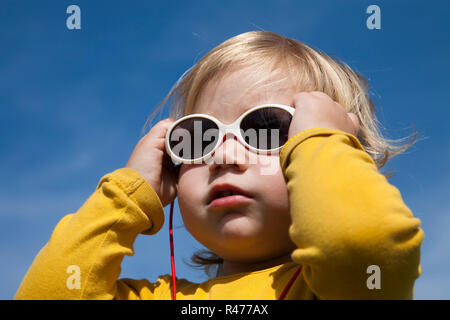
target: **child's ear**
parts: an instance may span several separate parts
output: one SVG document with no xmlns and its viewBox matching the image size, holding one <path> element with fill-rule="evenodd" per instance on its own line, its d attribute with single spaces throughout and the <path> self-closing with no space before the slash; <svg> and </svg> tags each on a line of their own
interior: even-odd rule
<svg viewBox="0 0 450 320">
<path fill-rule="evenodd" d="M 175 165 L 170 157 L 166 152 L 163 157 L 163 170 L 168 170 L 173 173 L 173 177 L 175 178 L 176 183 L 178 183 L 179 175 L 179 173 L 181 165 Z"/>
<path fill-rule="evenodd" d="M 177 164 L 179 165 L 175 165 L 175 173 L 177 184 L 178 184 L 180 172 L 181 166 L 181 164 Z"/>
</svg>

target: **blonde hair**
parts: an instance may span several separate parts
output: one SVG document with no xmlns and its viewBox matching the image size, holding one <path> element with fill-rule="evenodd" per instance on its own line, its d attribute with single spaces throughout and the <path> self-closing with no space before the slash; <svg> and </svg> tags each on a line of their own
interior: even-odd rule
<svg viewBox="0 0 450 320">
<path fill-rule="evenodd" d="M 283 68 L 295 86 L 296 92 L 305 91 L 320 91 L 325 93 L 347 110 L 357 115 L 360 123 L 360 129 L 357 137 L 361 144 L 374 161 L 378 169 L 382 168 L 388 160 L 405 151 L 416 142 L 416 128 L 410 142 L 402 144 L 408 137 L 393 140 L 385 137 L 380 132 L 381 124 L 376 117 L 374 104 L 369 95 L 368 81 L 364 77 L 337 58 L 333 59 L 324 53 L 301 42 L 269 31 L 250 31 L 230 38 L 211 50 L 192 67 L 185 72 L 145 123 L 143 131 L 159 109 L 172 99 L 170 116 L 175 119 L 194 112 L 196 104 L 202 92 L 208 83 L 218 80 L 235 67 L 253 66 L 256 70 L 267 70 L 269 75 L 279 68 Z M 192 257 L 192 262 L 206 267 L 223 262 L 221 258 L 203 250 Z M 388 179 L 392 177 L 392 170 L 384 175 Z"/>
</svg>

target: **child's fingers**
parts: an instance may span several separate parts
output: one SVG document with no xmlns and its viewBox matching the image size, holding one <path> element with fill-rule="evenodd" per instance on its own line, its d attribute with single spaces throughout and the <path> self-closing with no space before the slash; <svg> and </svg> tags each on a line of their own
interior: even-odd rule
<svg viewBox="0 0 450 320">
<path fill-rule="evenodd" d="M 151 129 L 147 135 L 149 135 L 156 138 L 165 138 L 165 136 L 170 127 L 174 121 L 174 120 L 170 118 L 166 118 L 166 119 L 160 121 Z"/>
<path fill-rule="evenodd" d="M 294 97 L 294 103 L 296 108 L 289 131 L 289 137 L 291 137 L 297 133 L 310 128 L 317 128 L 321 127 L 341 130 L 352 134 L 356 137 L 358 135 L 360 128 L 359 120 L 356 114 L 349 112 L 341 105 L 323 92 L 314 91 L 312 92 L 299 92 Z"/>
<path fill-rule="evenodd" d="M 148 148 L 152 148 L 156 147 L 158 149 L 163 150 L 165 146 L 165 137 L 167 132 L 174 121 L 168 117 L 167 119 L 162 120 L 155 124 L 147 134 L 143 137 L 142 137 L 138 143 L 138 147 Z"/>
</svg>

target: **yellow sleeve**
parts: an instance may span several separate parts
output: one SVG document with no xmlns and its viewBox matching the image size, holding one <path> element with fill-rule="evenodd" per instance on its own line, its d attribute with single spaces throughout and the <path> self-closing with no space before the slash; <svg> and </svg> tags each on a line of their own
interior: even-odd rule
<svg viewBox="0 0 450 320">
<path fill-rule="evenodd" d="M 138 234 L 155 234 L 164 224 L 164 210 L 156 193 L 139 173 L 129 168 L 121 168 L 102 177 L 95 191 L 76 213 L 65 216 L 57 225 L 50 239 L 35 258 L 16 294 L 15 299 L 92 299 L 139 298 L 133 284 L 140 285 L 139 281 L 118 280 L 121 270 L 120 265 L 125 255 L 133 255 L 133 245 Z M 147 284 L 147 298 L 151 299 L 158 285 Z"/>
<path fill-rule="evenodd" d="M 389 183 L 385 177 L 379 173 L 374 161 L 364 150 L 358 139 L 351 134 L 338 130 L 322 128 L 312 128 L 299 133 L 291 138 L 283 148 L 280 155 L 281 165 L 289 193 L 292 221 L 289 233 L 297 247 L 292 254 L 292 258 L 295 262 L 303 265 L 303 275 L 307 284 L 319 299 L 412 299 L 415 280 L 421 275 L 420 258 L 420 246 L 425 235 L 420 226 L 420 220 L 414 217 L 411 211 L 405 204 L 398 189 Z M 368 278 L 371 285 L 379 284 L 380 288 L 368 289 Z M 379 267 L 379 273 L 368 267 L 374 265 Z"/>
</svg>

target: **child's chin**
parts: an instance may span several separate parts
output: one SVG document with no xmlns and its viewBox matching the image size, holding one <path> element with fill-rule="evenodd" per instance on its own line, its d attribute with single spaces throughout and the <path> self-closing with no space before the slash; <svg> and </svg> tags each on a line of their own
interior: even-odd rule
<svg viewBox="0 0 450 320">
<path fill-rule="evenodd" d="M 219 237 L 224 241 L 247 241 L 253 238 L 255 238 L 258 233 L 257 227 L 254 221 L 246 215 L 241 213 L 230 213 L 221 218 L 220 222 L 219 231 Z"/>
</svg>

